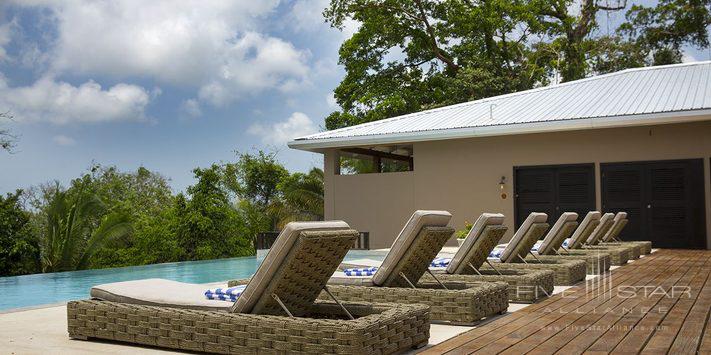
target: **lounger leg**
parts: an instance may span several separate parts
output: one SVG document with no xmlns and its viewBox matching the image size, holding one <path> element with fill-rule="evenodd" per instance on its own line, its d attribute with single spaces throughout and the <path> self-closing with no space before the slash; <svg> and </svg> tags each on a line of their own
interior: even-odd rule
<svg viewBox="0 0 711 355">
<path fill-rule="evenodd" d="M 543 263 L 539 258 L 535 256 L 533 252 L 529 251 L 529 252 L 533 258 L 539 262 L 539 263 Z"/>
<path fill-rule="evenodd" d="M 427 271 L 436 281 L 439 285 L 443 287 L 443 289 L 447 290 L 447 288 L 431 271 L 432 270 L 427 269 Z"/>
<path fill-rule="evenodd" d="M 479 276 L 483 276 L 478 269 L 474 267 L 471 263 L 468 263 L 468 266 L 476 272 Z"/>
<path fill-rule="evenodd" d="M 570 254 L 570 250 L 563 246 L 560 247 L 568 254 Z"/>
<path fill-rule="evenodd" d="M 417 288 L 416 287 L 404 274 L 405 273 L 400 272 L 399 275 L 400 276 L 413 288 Z"/>
<path fill-rule="evenodd" d="M 294 317 L 293 315 L 288 309 L 278 296 L 274 293 L 271 294 L 271 295 L 277 302 L 281 307 L 287 314 L 288 316 L 292 318 Z"/>
<path fill-rule="evenodd" d="M 352 315 L 338 299 L 328 290 L 327 286 L 324 286 L 323 290 L 338 304 L 347 315 L 351 321 L 355 319 Z"/>
<path fill-rule="evenodd" d="M 526 262 L 524 258 L 519 255 L 516 256 L 524 263 L 527 264 L 529 263 L 527 261 Z"/>
<path fill-rule="evenodd" d="M 500 275 L 502 275 L 502 274 L 498 269 L 494 267 L 492 263 L 487 260 L 485 260 L 486 263 Z M 471 264 L 470 265 L 471 267 Z"/>
</svg>

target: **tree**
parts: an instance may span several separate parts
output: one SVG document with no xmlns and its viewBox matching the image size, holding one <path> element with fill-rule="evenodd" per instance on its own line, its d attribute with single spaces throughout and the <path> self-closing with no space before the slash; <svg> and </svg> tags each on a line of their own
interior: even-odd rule
<svg viewBox="0 0 711 355">
<path fill-rule="evenodd" d="M 30 213 L 24 210 L 20 204 L 19 200 L 23 190 L 18 190 L 13 194 L 7 194 L 5 198 L 0 194 L 0 276 L 9 276 L 26 274 L 38 272 L 40 270 L 39 259 L 39 248 L 38 241 L 30 224 Z"/>
<path fill-rule="evenodd" d="M 326 129 L 334 129 L 428 109 L 547 85 L 556 74 L 564 81 L 576 80 L 594 74 L 647 65 L 669 64 L 681 61 L 681 49 L 685 44 L 708 49 L 709 0 L 662 0 L 652 7 L 638 5 L 628 6 L 627 1 L 611 1 L 609 6 L 598 0 L 333 0 L 324 12 L 325 19 L 334 27 L 341 28 L 346 20 L 354 20 L 360 23 L 359 29 L 340 46 L 339 62 L 346 69 L 346 75 L 333 93 L 341 109 L 326 117 Z M 603 36 L 598 33 L 598 18 L 606 11 L 621 11 L 628 9 L 626 22 L 612 34 Z"/>
<path fill-rule="evenodd" d="M 251 224 L 250 229 L 256 232 L 263 231 L 256 228 L 261 227 L 266 217 L 267 227 L 272 230 L 276 228 L 277 218 L 269 213 L 268 208 L 278 196 L 278 185 L 280 181 L 289 175 L 286 169 L 276 161 L 275 153 L 267 153 L 261 150 L 256 154 L 238 154 L 239 158 L 236 163 L 225 164 L 223 174 L 225 187 L 243 201 L 240 205 L 252 211 L 252 215 L 256 212 L 260 213 L 265 217 L 254 219 L 253 223 L 259 221 L 258 225 Z"/>
<path fill-rule="evenodd" d="M 74 180 L 72 189 L 62 190 L 57 184 L 48 199 L 49 203 L 42 212 L 46 219 L 41 242 L 41 259 L 43 272 L 50 272 L 86 269 L 95 253 L 106 243 L 113 239 L 119 238 L 130 233 L 131 229 L 130 218 L 127 214 L 117 211 L 106 213 L 108 207 L 93 193 L 86 190 L 87 175 L 78 181 Z"/>
<path fill-rule="evenodd" d="M 254 251 L 251 244 L 252 238 L 247 231 L 244 222 L 236 210 L 230 203 L 224 181 L 224 168 L 215 164 L 209 168 L 193 170 L 197 183 L 187 188 L 187 196 L 180 194 L 176 197 L 177 235 L 177 242 L 188 260 L 198 260 L 253 255 Z"/>
<path fill-rule="evenodd" d="M 308 174 L 296 173 L 284 178 L 278 185 L 280 194 L 280 198 L 273 202 L 269 209 L 278 217 L 278 225 L 281 229 L 287 223 L 293 221 L 299 221 L 323 220 L 324 216 L 324 199 L 323 170 L 314 167 Z"/>
<path fill-rule="evenodd" d="M 4 150 L 12 153 L 14 147 L 16 143 L 17 137 L 11 133 L 9 129 L 0 129 L 0 150 Z M 0 120 L 4 119 L 11 120 L 14 118 L 9 112 L 0 112 Z"/>
</svg>

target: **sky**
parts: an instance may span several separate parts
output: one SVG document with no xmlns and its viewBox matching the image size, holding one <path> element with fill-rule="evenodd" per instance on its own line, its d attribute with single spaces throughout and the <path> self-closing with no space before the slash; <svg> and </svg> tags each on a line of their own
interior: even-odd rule
<svg viewBox="0 0 711 355">
<path fill-rule="evenodd" d="M 235 151 L 252 152 L 261 149 L 278 151 L 277 158 L 291 171 L 306 171 L 314 166 L 323 166 L 320 154 L 290 150 L 285 143 L 291 138 L 323 130 L 325 117 L 337 108 L 332 93 L 345 73 L 337 63 L 339 45 L 358 27 L 348 22 L 342 32 L 325 24 L 321 13 L 328 0 L 286 1 L 181 1 L 163 0 L 114 2 L 81 0 L 53 1 L 33 0 L 15 2 L 11 0 L 0 4 L 0 111 L 10 111 L 15 120 L 0 125 L 19 137 L 14 154 L 0 153 L 0 194 L 57 179 L 64 184 L 82 174 L 94 162 L 128 171 L 143 166 L 169 178 L 175 191 L 180 191 L 194 182 L 191 170 L 218 162 L 235 160 Z"/>
<path fill-rule="evenodd" d="M 337 108 L 332 93 L 345 74 L 338 64 L 338 47 L 357 30 L 357 23 L 347 21 L 342 32 L 327 25 L 321 14 L 329 0 L 259 0 L 223 1 L 125 0 L 121 1 L 91 0 L 0 0 L 0 112 L 11 111 L 15 120 L 0 125 L 19 137 L 14 154 L 0 153 L 0 194 L 55 180 L 64 184 L 86 172 L 92 163 L 117 166 L 121 171 L 131 171 L 143 166 L 168 178 L 174 191 L 181 191 L 194 182 L 192 169 L 235 160 L 235 152 L 276 151 L 278 159 L 291 171 L 303 171 L 322 166 L 322 155 L 289 149 L 286 144 L 289 139 L 323 130 L 325 117 Z M 711 59 L 711 51 L 690 51 L 684 61 Z M 624 18 L 622 13 L 613 13 L 609 20 L 612 30 Z M 607 19 L 601 17 L 600 31 L 607 31 Z"/>
</svg>

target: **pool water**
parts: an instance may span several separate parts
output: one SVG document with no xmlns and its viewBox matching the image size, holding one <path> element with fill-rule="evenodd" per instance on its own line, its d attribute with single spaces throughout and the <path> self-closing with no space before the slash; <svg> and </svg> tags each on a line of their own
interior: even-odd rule
<svg viewBox="0 0 711 355">
<path fill-rule="evenodd" d="M 201 261 L 194 261 L 105 269 L 38 274 L 9 277 L 0 277 L 0 311 L 12 309 L 59 303 L 74 300 L 88 298 L 90 287 L 100 284 L 123 281 L 152 278 L 160 278 L 191 283 L 203 283 L 216 282 L 249 277 L 254 273 L 261 260 L 256 257 L 242 257 L 235 258 Z M 385 255 L 384 251 L 361 251 L 351 250 L 346 257 L 345 261 L 365 258 L 377 260 L 383 260 Z"/>
</svg>

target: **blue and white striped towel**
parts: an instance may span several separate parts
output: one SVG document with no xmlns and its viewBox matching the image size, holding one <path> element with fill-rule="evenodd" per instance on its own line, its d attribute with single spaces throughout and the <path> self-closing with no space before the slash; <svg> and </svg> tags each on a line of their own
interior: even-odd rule
<svg viewBox="0 0 711 355">
<path fill-rule="evenodd" d="M 571 238 L 566 239 L 563 243 L 562 246 L 567 248 L 568 247 L 570 242 L 571 242 Z"/>
<path fill-rule="evenodd" d="M 246 287 L 246 285 L 240 285 L 235 287 L 223 288 L 219 288 L 209 289 L 205 291 L 205 295 L 207 299 L 211 300 L 215 300 L 228 301 L 235 302 L 242 293 Z"/>
<path fill-rule="evenodd" d="M 366 267 L 364 268 L 348 268 L 343 270 L 343 271 L 346 276 L 370 276 L 374 275 L 378 268 L 376 267 Z"/>
<path fill-rule="evenodd" d="M 504 248 L 494 248 L 496 249 L 492 250 L 490 254 L 489 253 L 489 258 L 500 258 L 504 250 Z"/>
<path fill-rule="evenodd" d="M 431 262 L 430 267 L 447 267 L 450 263 L 452 259 L 453 258 L 446 258 L 442 257 L 444 258 L 436 258 Z"/>
<path fill-rule="evenodd" d="M 542 241 L 539 241 L 534 244 L 534 245 L 531 249 L 531 251 L 537 252 L 540 247 L 542 243 Z"/>
</svg>

